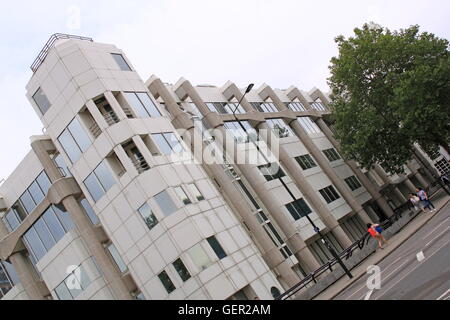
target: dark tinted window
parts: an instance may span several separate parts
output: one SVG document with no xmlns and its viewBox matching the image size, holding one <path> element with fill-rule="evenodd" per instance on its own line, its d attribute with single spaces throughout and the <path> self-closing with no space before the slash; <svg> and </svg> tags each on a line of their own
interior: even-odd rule
<svg viewBox="0 0 450 320">
<path fill-rule="evenodd" d="M 125 60 L 122 54 L 111 53 L 111 55 L 118 65 L 122 71 L 132 71 L 130 67 L 126 61 Z"/>
<path fill-rule="evenodd" d="M 219 259 L 222 259 L 226 257 L 227 256 L 225 252 L 218 241 L 217 240 L 215 236 L 213 236 L 206 239 L 216 254 Z"/>
</svg>

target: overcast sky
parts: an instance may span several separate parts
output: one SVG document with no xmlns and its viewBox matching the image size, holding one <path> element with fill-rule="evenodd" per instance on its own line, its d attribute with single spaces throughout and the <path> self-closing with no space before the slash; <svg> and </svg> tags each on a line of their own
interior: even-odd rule
<svg viewBox="0 0 450 320">
<path fill-rule="evenodd" d="M 228 79 L 243 87 L 252 82 L 258 86 L 265 82 L 275 88 L 283 89 L 293 85 L 308 92 L 314 86 L 327 91 L 328 66 L 331 57 L 337 54 L 334 38 L 341 34 L 349 37 L 355 27 L 360 27 L 366 22 L 373 21 L 391 29 L 405 28 L 418 23 L 422 30 L 434 33 L 440 37 L 450 39 L 450 0 L 397 0 L 393 1 L 371 0 L 314 1 L 296 0 L 170 0 L 136 1 L 132 0 L 56 1 L 0 0 L 0 90 L 2 98 L 0 102 L 0 180 L 8 176 L 30 149 L 29 136 L 42 133 L 42 125 L 25 97 L 25 86 L 31 75 L 29 67 L 51 34 L 59 32 L 90 36 L 97 42 L 112 43 L 124 50 L 144 81 L 154 73 L 165 82 L 174 83 L 181 77 L 187 78 L 194 84 L 210 84 L 222 86 Z"/>
</svg>

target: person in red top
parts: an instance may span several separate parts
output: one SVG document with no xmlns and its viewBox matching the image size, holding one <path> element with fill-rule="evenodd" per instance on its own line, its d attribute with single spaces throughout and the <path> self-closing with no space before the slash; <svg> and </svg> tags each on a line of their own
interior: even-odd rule
<svg viewBox="0 0 450 320">
<path fill-rule="evenodd" d="M 383 244 L 387 244 L 387 241 L 380 232 L 377 231 L 377 228 L 381 227 L 377 224 L 375 224 L 367 223 L 368 231 L 370 235 L 378 241 L 378 247 L 381 249 L 383 249 Z"/>
</svg>

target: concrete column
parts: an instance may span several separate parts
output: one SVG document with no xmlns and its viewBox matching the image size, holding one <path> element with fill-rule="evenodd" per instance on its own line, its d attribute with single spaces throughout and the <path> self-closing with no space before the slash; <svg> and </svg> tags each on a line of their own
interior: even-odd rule
<svg viewBox="0 0 450 320">
<path fill-rule="evenodd" d="M 388 217 L 392 216 L 394 213 L 392 209 L 389 205 L 384 197 L 379 193 L 378 189 L 358 167 L 355 161 L 349 160 L 344 160 L 346 164 L 350 167 L 352 171 L 357 177 L 364 187 L 369 193 L 373 199 Z M 327 138 L 338 151 L 340 151 L 340 144 L 334 137 L 332 132 L 325 122 L 322 118 L 319 118 L 315 121 Z"/>
<path fill-rule="evenodd" d="M 262 253 L 262 257 L 270 269 L 277 271 L 284 282 L 291 287 L 299 282 L 300 278 L 297 275 L 290 267 L 284 257 L 260 224 L 244 196 L 236 187 L 220 165 L 213 162 L 208 162 L 202 161 L 203 153 L 192 150 L 194 155 L 199 157 L 206 172 L 218 182 L 224 195 L 231 207 L 235 209 L 234 212 L 245 222 Z M 160 79 L 152 78 L 149 84 L 149 90 L 155 96 L 159 96 L 165 101 L 167 110 L 171 113 L 174 118 L 173 123 L 177 129 L 188 129 L 190 134 L 185 139 L 186 144 L 193 149 L 199 146 L 204 148 L 205 146 L 200 135 L 195 129 L 195 127 L 187 122 L 176 120 L 181 116 L 181 112 L 173 98 Z M 285 237 L 282 232 L 280 236 Z"/>
<path fill-rule="evenodd" d="M 396 186 L 392 185 L 392 186 L 394 193 L 400 201 L 401 202 L 403 203 L 407 201 L 407 199 L 403 194 Z"/>
<path fill-rule="evenodd" d="M 94 120 L 98 125 L 102 131 L 109 127 L 109 126 L 104 117 L 100 111 L 95 103 L 91 100 L 89 100 L 86 104 L 86 106 L 89 111 L 94 119 Z"/>
<path fill-rule="evenodd" d="M 417 188 L 411 181 L 409 178 L 406 178 L 404 181 L 405 184 L 410 191 L 411 193 L 415 193 Z"/>
<path fill-rule="evenodd" d="M 98 264 L 103 274 L 106 281 L 110 286 L 117 300 L 129 300 L 133 298 L 122 280 L 121 275 L 107 254 L 102 244 L 98 239 L 95 231 L 88 217 L 79 203 L 72 195 L 63 199 L 62 203 L 69 214 L 81 237 L 84 241 L 90 253 Z M 52 183 L 57 180 L 61 179 L 61 175 L 53 162 L 48 155 L 49 141 L 33 141 L 32 148 L 43 166 Z"/>
<path fill-rule="evenodd" d="M 113 110 L 117 116 L 120 122 L 121 121 L 127 119 L 128 119 L 123 109 L 117 100 L 112 93 L 113 92 L 108 91 L 104 93 L 106 99 Z"/>
<path fill-rule="evenodd" d="M 429 184 L 426 179 L 425 179 L 421 173 L 417 172 L 415 175 L 415 176 L 418 180 L 421 185 L 422 188 L 426 188 Z"/>
<path fill-rule="evenodd" d="M 36 272 L 30 264 L 30 263 L 22 252 L 17 252 L 10 255 L 9 259 L 18 276 L 23 287 L 28 296 L 32 300 L 44 300 L 46 296 L 50 294 L 48 290 L 43 286 L 38 284 L 32 275 L 36 275 Z M 4 223 L 0 219 L 0 240 L 7 236 L 8 232 Z"/>
<path fill-rule="evenodd" d="M 46 287 L 42 282 L 38 283 L 33 276 L 34 275 L 37 277 L 36 271 L 35 271 L 26 257 L 22 252 L 17 252 L 8 257 L 13 266 L 19 278 L 24 289 L 28 296 L 32 300 L 46 300 L 46 296 L 50 296 L 50 293 Z"/>
</svg>

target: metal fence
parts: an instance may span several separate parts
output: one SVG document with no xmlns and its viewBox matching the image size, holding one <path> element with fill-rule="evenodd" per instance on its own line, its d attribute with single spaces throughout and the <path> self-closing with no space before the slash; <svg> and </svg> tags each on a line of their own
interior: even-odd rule
<svg viewBox="0 0 450 320">
<path fill-rule="evenodd" d="M 329 271 L 333 272 L 333 266 L 338 264 L 337 260 L 334 258 L 323 265 L 319 268 L 309 274 L 297 284 L 274 299 L 277 300 L 285 300 L 291 297 L 301 290 L 307 287 L 309 284 L 318 282 L 318 277 L 323 274 Z M 370 235 L 367 231 L 360 239 L 356 241 L 350 246 L 337 255 L 343 260 L 348 260 L 356 250 L 362 250 L 368 243 L 370 239 Z M 403 213 L 407 211 L 413 212 L 414 207 L 410 201 L 408 201 L 394 209 L 394 215 L 381 223 L 383 230 L 388 228 L 402 217 Z M 428 186 L 425 190 L 430 197 L 438 192 L 442 188 L 448 193 L 444 186 L 440 180 L 436 180 Z"/>
</svg>

